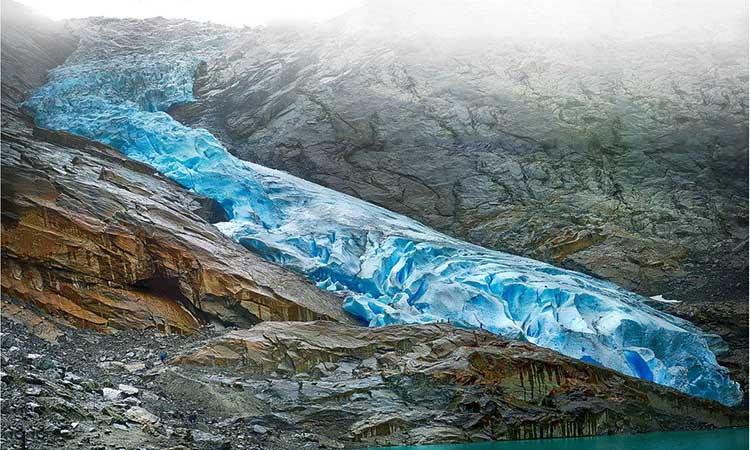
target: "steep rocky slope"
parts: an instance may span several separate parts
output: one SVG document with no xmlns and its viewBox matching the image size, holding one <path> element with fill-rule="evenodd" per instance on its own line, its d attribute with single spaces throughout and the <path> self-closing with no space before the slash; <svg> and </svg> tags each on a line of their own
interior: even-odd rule
<svg viewBox="0 0 750 450">
<path fill-rule="evenodd" d="M 166 369 L 157 356 L 162 352 L 172 355 L 212 335 L 212 330 L 204 329 L 189 336 L 129 330 L 108 334 L 87 330 L 64 329 L 56 344 L 51 344 L 30 334 L 23 325 L 13 322 L 4 314 L 2 320 L 2 371 L 0 379 L 3 388 L 1 448 L 14 450 L 43 449 L 146 449 L 199 450 L 242 449 L 261 450 L 317 449 L 304 430 L 275 429 L 260 417 L 256 422 L 261 432 L 256 432 L 252 424 L 241 428 L 203 415 L 203 405 L 191 404 L 189 400 L 200 398 L 207 386 L 175 395 L 166 394 L 169 385 L 160 382 L 157 375 Z"/>
<path fill-rule="evenodd" d="M 691 300 L 722 300 L 726 295 L 743 299 L 747 290 L 747 53 L 745 41 L 712 42 L 708 36 L 692 36 L 689 42 L 663 37 L 621 42 L 615 35 L 589 41 L 498 38 L 482 36 L 460 40 L 432 34 L 428 25 L 418 28 L 423 9 L 368 1 L 364 7 L 316 29 L 267 29 L 243 32 L 221 56 L 208 61 L 197 75 L 194 89 L 198 102 L 173 109 L 173 115 L 186 123 L 208 127 L 238 156 L 291 173 L 414 217 L 437 229 L 487 247 L 542 259 L 612 280 L 639 293 Z"/>
<path fill-rule="evenodd" d="M 360 447 L 378 443 L 434 442 L 604 434 L 612 432 L 704 428 L 748 424 L 745 413 L 569 358 L 531 345 L 502 339 L 485 332 L 471 332 L 444 325 L 368 329 L 325 322 L 265 322 L 249 330 L 221 331 L 208 327 L 187 336 L 128 330 L 106 335 L 89 330 L 65 329 L 55 345 L 33 337 L 25 327 L 2 317 L 2 447 L 10 449 L 82 448 L 103 449 L 231 449 L 276 450 Z M 168 357 L 165 365 L 158 360 L 163 351 Z"/>
</svg>

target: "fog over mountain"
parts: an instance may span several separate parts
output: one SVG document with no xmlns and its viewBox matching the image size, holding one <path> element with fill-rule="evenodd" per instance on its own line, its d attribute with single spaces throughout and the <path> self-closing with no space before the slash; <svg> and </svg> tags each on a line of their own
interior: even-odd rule
<svg viewBox="0 0 750 450">
<path fill-rule="evenodd" d="M 610 0 L 606 1 L 578 0 L 563 2 L 544 0 L 533 0 L 521 3 L 510 0 L 472 0 L 460 2 L 450 0 L 401 2 L 394 0 L 371 0 L 343 15 L 342 19 L 360 30 L 384 31 L 388 29 L 413 36 L 430 35 L 456 39 L 484 37 L 520 41 L 543 38 L 559 40 L 600 40 L 635 41 L 645 39 L 670 39 L 686 43 L 700 41 L 726 42 L 734 40 L 745 41 L 747 36 L 747 3 L 734 0 L 707 2 L 698 0 L 680 1 L 660 1 L 642 0 L 630 1 Z"/>
</svg>

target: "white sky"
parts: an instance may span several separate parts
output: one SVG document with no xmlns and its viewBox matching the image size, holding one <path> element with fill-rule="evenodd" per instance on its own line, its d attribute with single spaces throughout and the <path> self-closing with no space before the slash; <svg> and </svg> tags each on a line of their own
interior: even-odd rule
<svg viewBox="0 0 750 450">
<path fill-rule="evenodd" d="M 653 36 L 672 36 L 682 40 L 747 40 L 748 26 L 748 0 L 17 0 L 30 6 L 43 15 L 54 19 L 75 18 L 95 16 L 144 18 L 158 16 L 206 21 L 233 26 L 254 26 L 285 22 L 321 22 L 363 5 L 360 16 L 363 26 L 376 22 L 378 33 L 397 26 L 416 31 L 425 30 L 446 35 L 466 36 L 477 35 L 528 37 L 545 35 L 557 38 L 595 38 L 606 34 L 623 38 L 647 39 Z"/>
<path fill-rule="evenodd" d="M 209 21 L 234 26 L 257 26 L 279 21 L 319 22 L 342 13 L 361 4 L 363 0 L 114 0 L 17 0 L 31 7 L 41 14 L 54 20 L 95 16 L 144 18 L 158 16 L 169 18 L 182 18 L 200 21 Z"/>
</svg>

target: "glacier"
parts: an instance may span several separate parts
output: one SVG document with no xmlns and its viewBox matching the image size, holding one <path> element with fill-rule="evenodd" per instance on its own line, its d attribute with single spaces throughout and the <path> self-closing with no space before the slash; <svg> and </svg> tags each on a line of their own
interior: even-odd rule
<svg viewBox="0 0 750 450">
<path fill-rule="evenodd" d="M 104 21 L 84 35 L 77 51 L 62 66 L 49 72 L 49 81 L 24 104 L 39 126 L 73 133 L 113 146 L 131 158 L 148 164 L 185 187 L 215 200 L 225 209 L 230 220 L 216 225 L 227 235 L 264 258 L 307 276 L 320 287 L 341 295 L 344 309 L 370 326 L 449 321 L 458 326 L 483 329 L 510 338 L 524 340 L 588 362 L 730 405 L 740 403 L 743 393 L 717 361 L 701 331 L 688 322 L 644 305 L 642 297 L 608 282 L 526 258 L 486 249 L 446 236 L 404 216 L 284 173 L 235 158 L 209 131 L 184 126 L 165 113 L 170 107 L 192 101 L 193 76 L 199 64 L 220 52 L 229 32 L 195 32 L 193 24 L 152 19 L 138 24 L 142 36 L 135 38 L 127 34 L 127 21 Z"/>
</svg>

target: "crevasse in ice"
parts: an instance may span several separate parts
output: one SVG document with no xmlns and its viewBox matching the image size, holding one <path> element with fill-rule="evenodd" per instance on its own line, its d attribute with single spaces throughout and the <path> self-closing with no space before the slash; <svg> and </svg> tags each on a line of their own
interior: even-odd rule
<svg viewBox="0 0 750 450">
<path fill-rule="evenodd" d="M 152 39 L 134 51 L 132 45 L 109 48 L 106 39 L 84 39 L 76 53 L 61 67 L 50 73 L 50 81 L 25 104 L 41 127 L 65 130 L 114 146 L 132 158 L 147 163 L 188 188 L 219 201 L 232 220 L 218 225 L 223 232 L 263 257 L 306 275 L 321 287 L 345 295 L 344 308 L 370 326 L 400 323 L 421 323 L 448 320 L 460 326 L 482 328 L 507 337 L 522 339 L 598 365 L 731 405 L 741 401 L 741 391 L 716 360 L 698 329 L 685 321 L 649 308 L 640 297 L 608 282 L 532 260 L 471 245 L 438 233 L 411 219 L 281 172 L 234 158 L 209 131 L 185 127 L 163 112 L 172 105 L 192 101 L 192 77 L 199 62 L 215 50 L 203 41 L 187 49 L 175 38 Z"/>
</svg>

